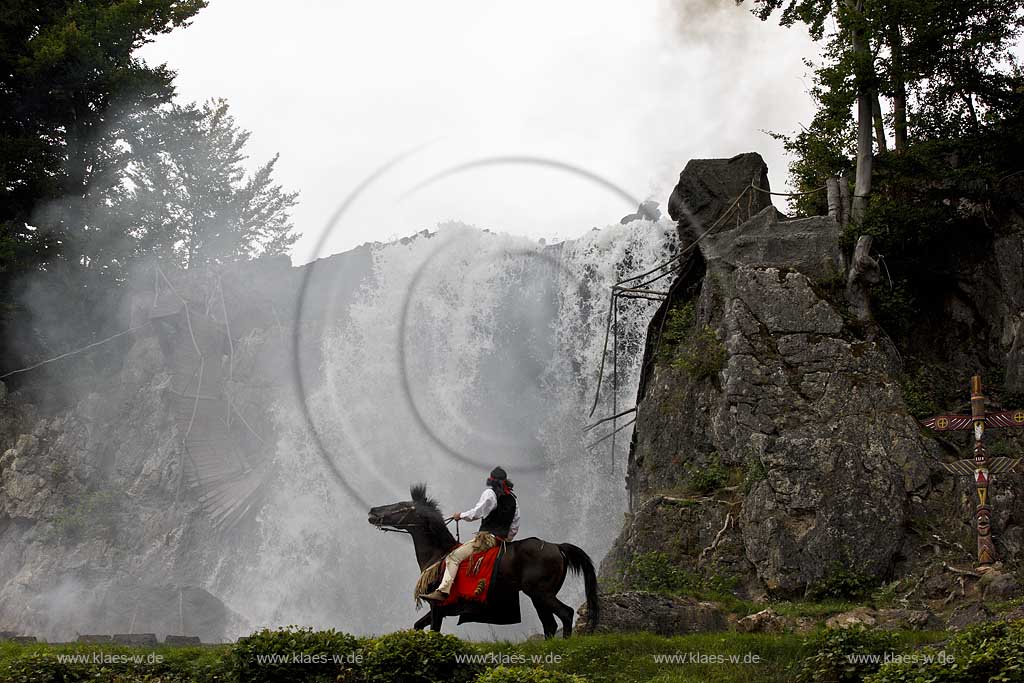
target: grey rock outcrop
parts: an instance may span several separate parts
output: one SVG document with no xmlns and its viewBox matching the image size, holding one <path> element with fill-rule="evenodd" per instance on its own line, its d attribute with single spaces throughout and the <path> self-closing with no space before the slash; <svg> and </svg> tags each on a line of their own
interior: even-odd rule
<svg viewBox="0 0 1024 683">
<path fill-rule="evenodd" d="M 630 578 L 637 558 L 659 552 L 675 566 L 705 580 L 728 579 L 747 597 L 812 595 L 840 575 L 877 581 L 898 575 L 927 553 L 933 536 L 947 547 L 971 547 L 972 540 L 960 502 L 970 491 L 940 468 L 941 450 L 908 413 L 899 381 L 900 362 L 885 334 L 868 333 L 850 313 L 843 296 L 844 259 L 839 246 L 839 226 L 830 216 L 786 221 L 758 191 L 738 205 L 731 201 L 752 185 L 767 189 L 766 169 L 757 154 L 730 159 L 693 161 L 684 169 L 668 207 L 679 223 L 681 243 L 696 245 L 672 296 L 652 323 L 648 339 L 649 368 L 642 379 L 627 482 L 632 506 L 624 529 L 602 565 L 602 577 L 623 583 L 626 589 L 643 588 Z"/>
<path fill-rule="evenodd" d="M 640 591 L 639 590 L 600 596 L 601 614 L 597 632 L 648 632 L 667 636 L 691 633 L 723 631 L 728 629 L 728 625 L 724 612 L 714 604 L 693 599 Z M 583 632 L 591 632 L 586 607 L 579 611 L 578 629 Z"/>
<path fill-rule="evenodd" d="M 259 510 L 276 438 L 272 407 L 290 397 L 292 325 L 298 290 L 306 274 L 310 277 L 300 334 L 302 372 L 313 381 L 319 371 L 320 345 L 317 330 L 333 312 L 332 295 L 353 291 L 365 281 L 371 266 L 369 247 L 293 269 L 285 257 L 225 266 L 217 276 L 202 272 L 168 273 L 168 281 L 140 278 L 125 296 L 123 328 L 139 328 L 123 339 L 118 366 L 89 376 L 81 359 L 45 366 L 13 392 L 0 394 L 0 628 L 12 627 L 53 640 L 73 639 L 76 633 L 139 633 L 196 635 L 206 642 L 219 642 L 247 626 L 217 596 L 216 582 L 230 576 L 219 557 L 245 557 L 236 528 Z M 57 380 L 70 369 L 82 375 L 72 387 Z"/>
<path fill-rule="evenodd" d="M 873 627 L 885 630 L 935 630 L 941 628 L 942 624 L 936 615 L 927 610 L 899 609 L 876 609 L 869 607 L 859 607 L 833 616 L 826 620 L 826 627 L 832 629 L 841 629 L 861 627 L 869 628 Z"/>
</svg>

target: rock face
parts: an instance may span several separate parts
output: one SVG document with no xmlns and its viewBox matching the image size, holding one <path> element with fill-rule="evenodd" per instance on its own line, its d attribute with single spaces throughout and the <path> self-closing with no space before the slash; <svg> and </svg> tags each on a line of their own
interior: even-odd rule
<svg viewBox="0 0 1024 683">
<path fill-rule="evenodd" d="M 601 615 L 597 632 L 649 632 L 661 635 L 674 635 L 699 632 L 725 631 L 728 625 L 724 614 L 721 609 L 712 603 L 686 598 L 639 591 L 631 591 L 600 597 Z M 577 628 L 583 632 L 590 632 L 587 609 L 583 608 L 578 613 Z"/>
<path fill-rule="evenodd" d="M 908 413 L 900 384 L 901 360 L 886 336 L 851 319 L 842 296 L 843 258 L 836 221 L 827 217 L 787 221 L 769 204 L 768 196 L 749 187 L 767 188 L 766 168 L 758 155 L 747 154 L 728 160 L 697 160 L 687 165 L 669 203 L 670 214 L 679 221 L 681 244 L 693 246 L 672 295 L 652 323 L 647 342 L 648 369 L 640 384 L 636 425 L 627 477 L 631 506 L 624 529 L 602 565 L 602 578 L 637 589 L 635 565 L 655 552 L 674 566 L 704 580 L 729 579 L 739 594 L 750 597 L 828 594 L 838 579 L 896 579 L 938 545 L 966 552 L 973 546 L 968 505 L 970 490 L 940 468 L 941 450 Z M 1017 548 L 1010 543 L 1002 549 L 1016 559 Z"/>
<path fill-rule="evenodd" d="M 214 593 L 226 570 L 216 558 L 243 553 L 236 530 L 257 510 L 275 437 L 272 410 L 291 380 L 289 318 L 304 273 L 312 272 L 303 326 L 315 326 L 331 303 L 328 293 L 358 287 L 370 269 L 369 252 L 365 248 L 294 270 L 285 259 L 267 259 L 228 267 L 215 279 L 200 273 L 173 273 L 154 290 L 152 277 L 140 281 L 125 300 L 123 328 L 139 327 L 117 350 L 120 361 L 101 372 L 85 373 L 73 384 L 60 374 L 82 373 L 80 359 L 46 366 L 11 393 L 0 393 L 0 627 L 59 640 L 73 639 L 76 633 L 153 633 L 198 636 L 205 642 L 217 642 L 245 627 Z M 319 360 L 317 334 L 309 334 L 302 372 L 316 373 Z"/>
<path fill-rule="evenodd" d="M 886 630 L 935 630 L 941 628 L 942 624 L 936 616 L 927 610 L 895 609 L 875 609 L 868 607 L 861 607 L 835 615 L 826 620 L 826 627 L 842 629 L 861 627 L 873 627 Z"/>
</svg>

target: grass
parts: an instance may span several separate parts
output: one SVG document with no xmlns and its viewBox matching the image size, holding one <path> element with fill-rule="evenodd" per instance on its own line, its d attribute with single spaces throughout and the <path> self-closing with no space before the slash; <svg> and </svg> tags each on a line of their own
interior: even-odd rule
<svg viewBox="0 0 1024 683">
<path fill-rule="evenodd" d="M 862 604 L 838 600 L 828 600 L 820 602 L 800 601 L 785 601 L 773 602 L 762 608 L 770 608 L 780 616 L 796 617 L 824 618 L 854 609 Z"/>
<path fill-rule="evenodd" d="M 0 680 L 49 682 L 87 680 L 132 683 L 143 681 L 174 683 L 189 681 L 227 681 L 225 670 L 232 644 L 192 647 L 159 646 L 155 647 L 137 647 L 108 644 L 71 643 L 63 644 L 29 643 L 23 645 L 0 640 Z M 60 664 L 57 660 L 58 655 L 82 655 L 93 657 L 98 654 L 101 658 L 120 657 L 131 663 L 114 665 L 94 664 Z"/>
<path fill-rule="evenodd" d="M 805 653 L 804 637 L 791 634 L 777 635 L 722 633 L 667 637 L 645 634 L 590 635 L 568 640 L 534 641 L 518 644 L 490 644 L 480 646 L 482 651 L 515 651 L 529 658 L 535 656 L 541 661 L 548 655 L 558 655 L 562 660 L 557 664 L 545 664 L 544 668 L 582 675 L 592 683 L 631 683 L 637 681 L 680 682 L 712 682 L 741 681 L 752 683 L 785 680 Z M 705 663 L 659 663 L 655 658 L 665 656 L 698 657 L 703 655 Z M 730 663 L 730 657 L 736 657 L 738 663 Z M 749 663 L 742 663 L 745 656 Z M 757 663 L 750 662 L 755 656 Z"/>
<path fill-rule="evenodd" d="M 680 682 L 729 682 L 758 683 L 791 679 L 803 658 L 811 654 L 807 636 L 796 634 L 745 634 L 725 632 L 666 637 L 645 633 L 577 636 L 568 640 L 470 643 L 469 647 L 482 655 L 490 653 L 506 662 L 510 656 L 520 660 L 515 666 L 540 667 L 550 671 L 580 675 L 591 683 L 631 683 L 635 681 Z M 0 646 L 0 673 L 10 664 L 23 664 L 43 656 L 54 658 L 59 654 L 104 654 L 143 657 L 158 653 L 164 660 L 160 665 L 147 664 L 110 669 L 100 676 L 90 676 L 89 680 L 135 683 L 139 681 L 183 682 L 188 681 L 233 681 L 228 664 L 235 645 L 218 645 L 183 648 L 160 647 L 152 648 L 86 644 L 46 645 L 2 642 Z M 948 636 L 944 633 L 895 632 L 900 645 L 908 650 L 920 645 L 937 642 Z M 23 680 L 82 680 L 71 670 L 72 676 L 32 677 Z M 51 674 L 49 669 L 41 667 L 40 672 Z M 677 661 L 658 661 L 666 657 Z"/>
</svg>

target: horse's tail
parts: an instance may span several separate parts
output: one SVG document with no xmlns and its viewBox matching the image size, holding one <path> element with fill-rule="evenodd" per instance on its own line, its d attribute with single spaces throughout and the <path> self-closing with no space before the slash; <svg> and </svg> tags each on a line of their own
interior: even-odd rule
<svg viewBox="0 0 1024 683">
<path fill-rule="evenodd" d="M 584 580 L 588 618 L 588 626 L 591 633 L 596 629 L 599 618 L 600 609 L 599 605 L 597 579 L 594 565 L 591 559 L 581 548 L 569 543 L 562 543 L 558 546 L 567 563 L 568 567 L 574 574 L 578 575 L 582 573 Z"/>
</svg>

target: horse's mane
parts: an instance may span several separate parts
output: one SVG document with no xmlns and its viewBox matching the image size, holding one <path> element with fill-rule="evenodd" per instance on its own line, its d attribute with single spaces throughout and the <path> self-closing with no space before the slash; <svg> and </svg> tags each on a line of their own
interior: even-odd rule
<svg viewBox="0 0 1024 683">
<path fill-rule="evenodd" d="M 413 484 L 409 492 L 416 507 L 418 516 L 425 522 L 428 530 L 439 542 L 446 543 L 450 539 L 454 540 L 446 525 L 438 503 L 435 499 L 428 496 L 426 492 L 426 483 Z"/>
</svg>

